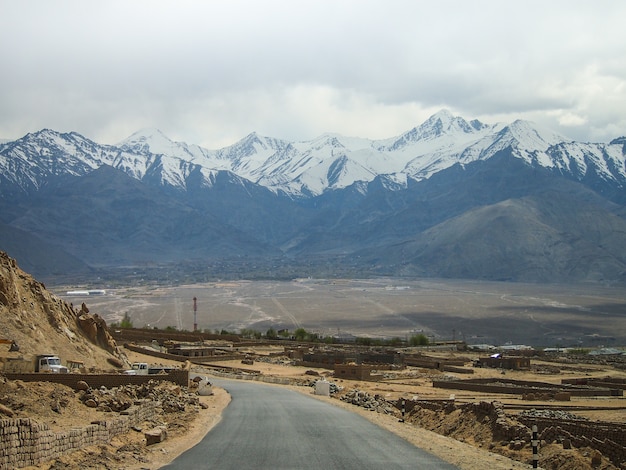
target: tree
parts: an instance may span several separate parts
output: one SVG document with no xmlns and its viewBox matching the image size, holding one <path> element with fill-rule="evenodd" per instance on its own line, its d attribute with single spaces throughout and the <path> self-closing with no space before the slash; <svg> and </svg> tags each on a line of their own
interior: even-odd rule
<svg viewBox="0 0 626 470">
<path fill-rule="evenodd" d="M 415 335 L 410 338 L 409 342 L 410 346 L 425 346 L 429 344 L 429 340 L 428 337 L 423 334 L 418 334 L 420 335 Z"/>
<path fill-rule="evenodd" d="M 269 339 L 277 339 L 278 337 L 277 333 L 276 332 L 273 328 L 270 327 L 267 331 L 266 334 L 266 338 Z"/>
<path fill-rule="evenodd" d="M 240 331 L 240 335 L 245 338 L 253 338 L 258 339 L 261 337 L 261 333 L 253 329 L 247 329 L 245 328 Z"/>
<path fill-rule="evenodd" d="M 129 312 L 125 312 L 124 316 L 119 326 L 121 328 L 133 328 L 133 324 L 128 313 Z"/>
<path fill-rule="evenodd" d="M 295 330 L 294 335 L 296 340 L 300 341 L 304 341 L 307 337 L 307 333 L 305 329 L 303 328 L 299 328 Z"/>
</svg>

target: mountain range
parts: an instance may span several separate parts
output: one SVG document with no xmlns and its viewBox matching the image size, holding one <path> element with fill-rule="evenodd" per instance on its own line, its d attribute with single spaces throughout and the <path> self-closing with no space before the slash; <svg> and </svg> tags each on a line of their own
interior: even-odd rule
<svg viewBox="0 0 626 470">
<path fill-rule="evenodd" d="M 141 130 L 116 145 L 101 145 L 77 133 L 61 133 L 46 129 L 0 144 L 0 248 L 16 258 L 25 270 L 46 277 L 120 267 L 192 264 L 199 266 L 223 266 L 224 272 L 211 268 L 216 276 L 227 276 L 228 266 L 243 262 L 271 277 L 288 265 L 288 275 L 419 276 L 539 282 L 626 281 L 626 137 L 619 137 L 608 143 L 575 142 L 527 121 L 492 124 L 466 120 L 443 110 L 402 135 L 379 141 L 326 134 L 310 141 L 294 142 L 251 134 L 230 146 L 215 150 L 173 141 L 156 129 Z"/>
</svg>

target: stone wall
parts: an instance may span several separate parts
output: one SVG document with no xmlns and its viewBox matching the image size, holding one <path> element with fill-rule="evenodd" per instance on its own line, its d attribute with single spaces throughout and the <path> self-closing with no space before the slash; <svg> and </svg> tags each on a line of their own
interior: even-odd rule
<svg viewBox="0 0 626 470">
<path fill-rule="evenodd" d="M 78 381 L 83 381 L 93 388 L 98 388 L 102 386 L 107 388 L 111 388 L 129 384 L 142 384 L 151 380 L 162 381 L 169 381 L 185 387 L 189 386 L 189 371 L 180 369 L 182 370 L 173 370 L 166 374 L 136 375 L 114 374 L 77 374 L 73 373 L 65 374 L 39 373 L 4 373 L 5 377 L 10 380 L 20 380 L 26 382 L 36 382 L 40 381 L 51 382 L 66 385 L 76 390 Z"/>
<path fill-rule="evenodd" d="M 185 342 L 201 342 L 210 340 L 227 341 L 235 343 L 239 342 L 240 338 L 235 335 L 217 335 L 208 333 L 175 331 L 169 330 L 144 329 L 132 328 L 110 328 L 109 332 L 117 342 L 119 344 L 134 342 L 139 343 L 148 343 L 155 340 L 161 344 L 166 340 Z"/>
<path fill-rule="evenodd" d="M 514 394 L 548 393 L 553 395 L 566 390 L 572 396 L 623 396 L 623 390 L 584 386 L 569 386 L 554 384 L 506 379 L 498 379 L 481 379 L 453 380 L 433 380 L 433 387 L 447 389 L 463 390 L 487 393 Z"/>
<path fill-rule="evenodd" d="M 604 423 L 582 420 L 564 420 L 544 418 L 530 418 L 517 417 L 519 421 L 530 427 L 534 424 L 538 425 L 539 438 L 547 443 L 558 442 L 579 448 L 588 447 L 596 450 L 609 459 L 614 464 L 619 467 L 626 462 L 626 425 L 619 423 Z"/>
<path fill-rule="evenodd" d="M 244 380 L 257 381 L 267 383 L 286 385 L 292 384 L 292 380 L 287 377 L 280 377 L 266 376 L 259 374 L 255 374 L 239 373 L 235 370 L 229 371 L 225 369 L 221 371 L 215 370 L 210 372 L 213 375 L 219 377 L 231 379 Z"/>
<path fill-rule="evenodd" d="M 124 348 L 136 352 L 146 355 L 181 362 L 186 362 L 188 359 L 191 363 L 202 365 L 206 364 L 207 366 L 211 362 L 227 361 L 232 360 L 240 359 L 244 356 L 242 354 L 224 355 L 197 357 L 189 357 L 157 351 L 152 348 L 145 348 L 137 345 L 129 344 L 124 344 Z"/>
<path fill-rule="evenodd" d="M 534 424 L 538 426 L 538 430 L 541 434 L 546 429 L 551 428 L 564 430 L 575 436 L 585 436 L 590 439 L 596 439 L 602 441 L 609 439 L 626 448 L 626 424 L 620 423 L 613 423 L 582 420 L 575 420 L 569 419 L 565 420 L 550 418 L 517 416 L 517 420 L 530 427 Z"/>
<path fill-rule="evenodd" d="M 125 433 L 145 421 L 155 419 L 157 415 L 156 409 L 160 406 L 160 402 L 147 401 L 123 411 L 117 419 L 103 420 L 81 428 L 74 428 L 64 432 L 54 432 L 44 423 L 40 423 L 30 418 L 0 419 L 0 470 L 6 470 L 31 466 L 35 466 L 88 446 L 107 443 L 116 435 Z"/>
</svg>

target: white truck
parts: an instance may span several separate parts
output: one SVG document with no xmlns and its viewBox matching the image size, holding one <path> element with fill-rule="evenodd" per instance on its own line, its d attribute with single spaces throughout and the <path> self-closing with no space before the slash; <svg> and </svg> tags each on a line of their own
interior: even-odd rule
<svg viewBox="0 0 626 470">
<path fill-rule="evenodd" d="M 15 358 L 8 358 L 4 365 L 4 371 L 11 373 L 68 373 L 69 369 L 61 364 L 61 359 L 57 356 L 53 354 L 41 354 L 35 356 L 30 360 L 23 357 L 23 356 Z"/>
<path fill-rule="evenodd" d="M 147 363 L 139 362 L 133 362 L 130 369 L 123 372 L 127 375 L 148 375 L 149 367 Z"/>
<path fill-rule="evenodd" d="M 42 355 L 37 355 L 35 358 L 35 372 L 63 373 L 68 373 L 69 369 L 61 364 L 61 360 L 58 356 L 47 354 Z"/>
<path fill-rule="evenodd" d="M 163 373 L 167 373 L 176 368 L 169 366 L 151 366 L 147 363 L 141 362 L 135 362 L 131 364 L 131 369 L 124 371 L 124 374 L 129 375 L 150 375 Z"/>
</svg>

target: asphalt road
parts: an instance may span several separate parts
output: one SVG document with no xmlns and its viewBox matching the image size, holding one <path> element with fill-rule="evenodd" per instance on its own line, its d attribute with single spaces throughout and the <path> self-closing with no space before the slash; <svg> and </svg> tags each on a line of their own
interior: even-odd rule
<svg viewBox="0 0 626 470">
<path fill-rule="evenodd" d="M 290 469 L 374 470 L 413 469 L 453 469 L 457 468 L 410 444 L 396 435 L 373 424 L 362 416 L 286 388 L 242 381 L 215 380 L 211 382 L 226 389 L 233 399 L 224 412 L 222 420 L 200 443 L 163 468 L 170 469 L 230 469 L 237 470 Z"/>
</svg>

